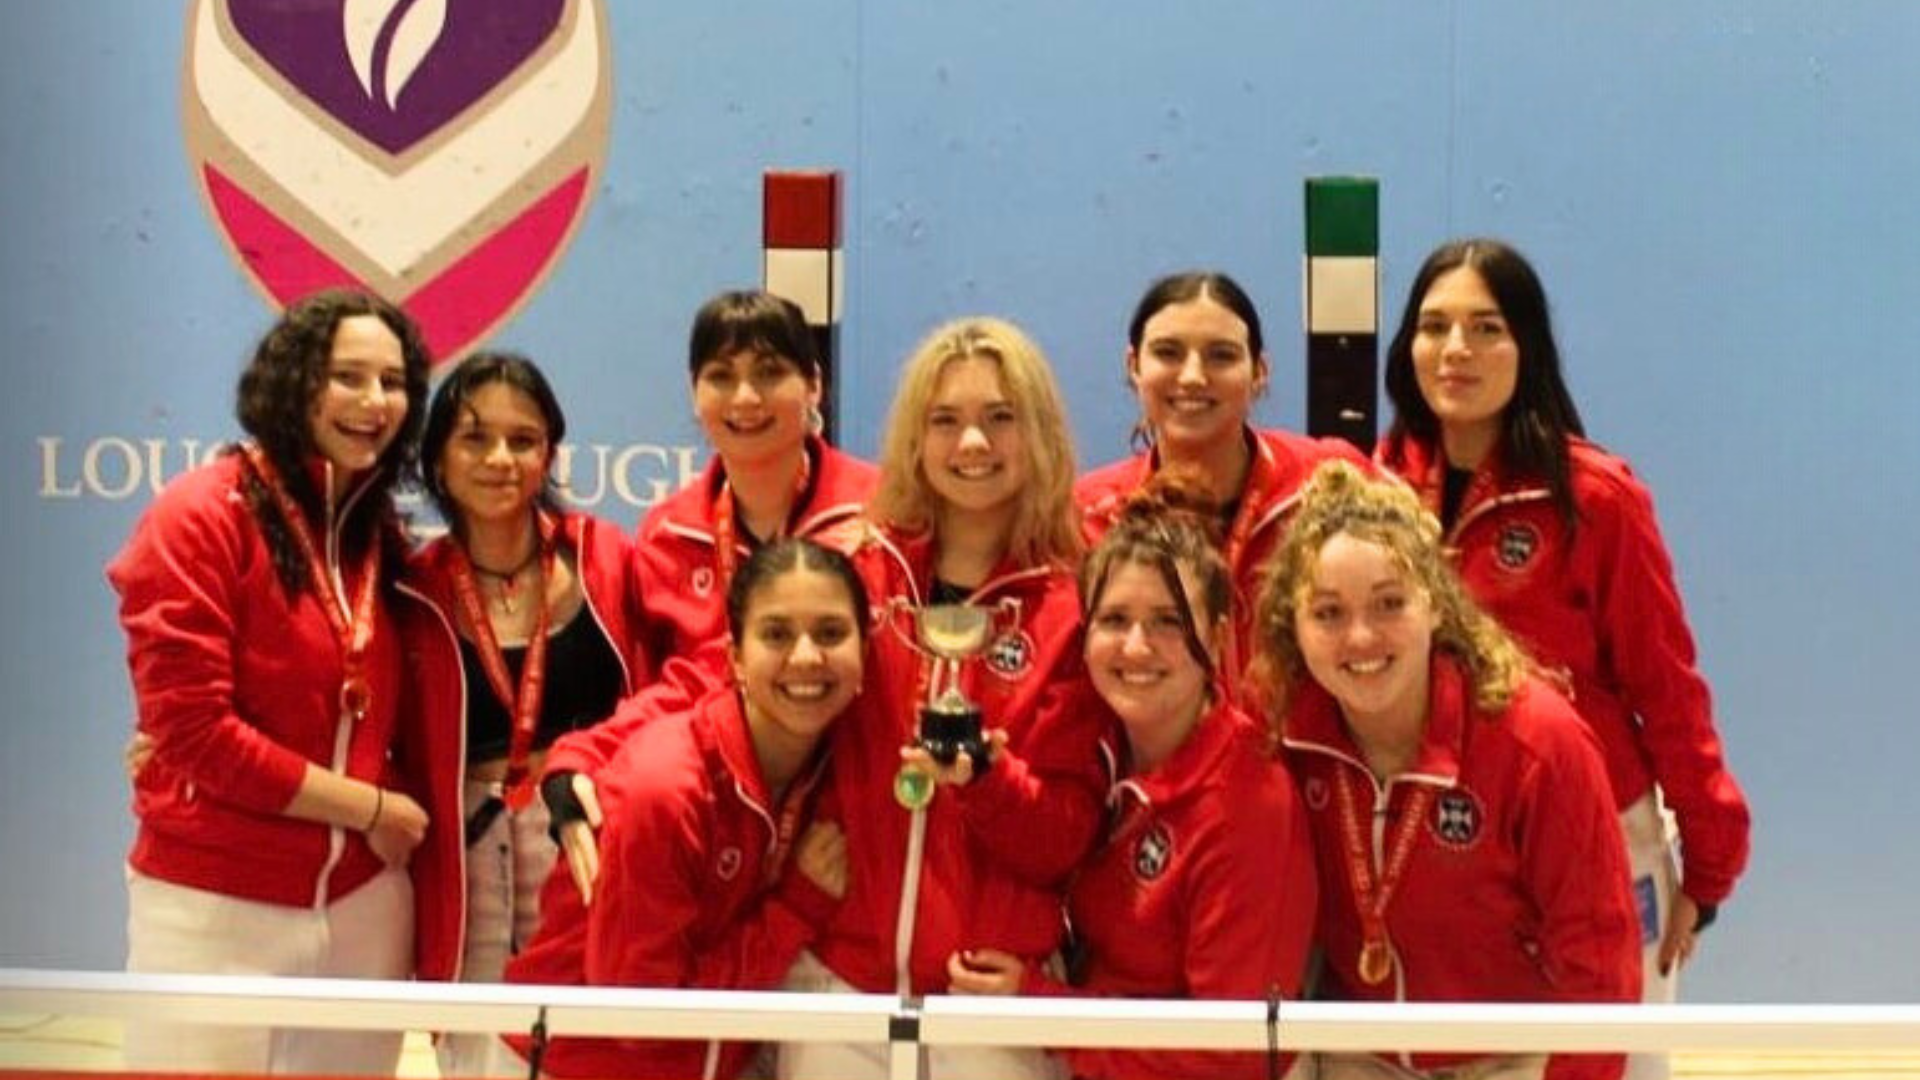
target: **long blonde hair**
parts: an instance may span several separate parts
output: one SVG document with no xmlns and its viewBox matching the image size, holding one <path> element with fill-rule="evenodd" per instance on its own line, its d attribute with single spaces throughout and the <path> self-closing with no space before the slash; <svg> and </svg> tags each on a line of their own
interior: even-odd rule
<svg viewBox="0 0 1920 1080">
<path fill-rule="evenodd" d="M 1307 675 L 1297 635 L 1298 608 L 1309 590 L 1320 552 L 1328 541 L 1342 533 L 1388 550 L 1409 584 L 1425 592 L 1436 616 L 1434 647 L 1454 654 L 1466 669 L 1475 705 L 1488 712 L 1504 711 L 1524 677 L 1534 669 L 1529 658 L 1505 630 L 1470 598 L 1444 556 L 1440 524 L 1410 489 L 1396 482 L 1370 480 L 1351 463 L 1335 460 L 1320 465 L 1304 488 L 1300 504 L 1288 527 L 1287 537 L 1265 569 L 1255 613 L 1255 656 L 1251 675 L 1279 733 L 1294 690 Z"/>
<path fill-rule="evenodd" d="M 970 357 L 993 361 L 1022 431 L 1027 478 L 1008 540 L 1007 551 L 1019 565 L 1074 564 L 1083 546 L 1072 491 L 1076 468 L 1072 439 L 1056 382 L 1043 352 L 1025 333 L 1007 321 L 990 317 L 969 317 L 946 323 L 925 337 L 904 365 L 882 444 L 880 483 L 870 510 L 875 520 L 913 532 L 933 529 L 941 501 L 926 477 L 922 457 L 928 413 L 941 376 L 950 364 Z"/>
</svg>

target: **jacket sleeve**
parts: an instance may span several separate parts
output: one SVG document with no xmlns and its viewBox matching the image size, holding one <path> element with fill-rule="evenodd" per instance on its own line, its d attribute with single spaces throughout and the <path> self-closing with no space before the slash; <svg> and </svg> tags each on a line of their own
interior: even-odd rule
<svg viewBox="0 0 1920 1080">
<path fill-rule="evenodd" d="M 704 653 L 702 658 L 670 657 L 660 669 L 656 680 L 618 703 L 613 712 L 599 723 L 564 735 L 551 746 L 544 767 L 545 774 L 566 771 L 583 773 L 591 777 L 612 760 L 629 739 L 651 719 L 685 710 L 725 680 L 724 668 L 718 668 Z"/>
<path fill-rule="evenodd" d="M 154 742 L 155 763 L 204 792 L 258 813 L 280 813 L 294 797 L 304 776 L 308 759 L 279 743 L 237 713 L 235 703 L 236 661 L 240 632 L 235 611 L 245 602 L 243 576 L 246 541 L 240 530 L 252 527 L 243 508 L 224 505 L 227 490 L 203 488 L 168 491 L 148 512 L 128 544 L 107 569 L 108 580 L 120 595 L 120 620 L 128 640 L 128 657 L 141 728 Z"/>
<path fill-rule="evenodd" d="M 1235 807 L 1198 834 L 1182 886 L 1187 919 L 1183 965 L 1188 997 L 1197 1000 L 1264 1000 L 1273 988 L 1286 1000 L 1298 997 L 1311 943 L 1318 898 L 1317 877 L 1306 820 L 1290 788 L 1246 793 Z M 1087 1048 L 1063 1052 L 1077 1076 L 1206 1076 L 1258 1078 L 1268 1076 L 1265 1055 L 1257 1052 L 1120 1050 Z M 1272 782 L 1285 783 L 1276 770 Z"/>
<path fill-rule="evenodd" d="M 1540 914 L 1537 955 L 1558 1001 L 1637 1003 L 1641 992 L 1641 945 L 1628 886 L 1627 860 L 1604 765 L 1590 733 L 1570 715 L 1563 736 L 1546 745 L 1519 782 L 1518 811 L 1523 821 L 1520 854 L 1526 885 Z M 1617 1055 L 1554 1055 L 1546 1074 L 1556 1080 L 1584 1080 L 1619 1076 L 1625 1060 Z"/>
<path fill-rule="evenodd" d="M 752 900 L 734 921 L 706 943 L 695 942 L 692 932 L 716 899 L 704 893 L 709 847 L 703 813 L 683 795 L 655 791 L 640 791 L 617 820 L 609 821 L 602 843 L 602 878 L 610 884 L 588 910 L 586 981 L 591 985 L 702 989 L 762 990 L 776 987 L 830 913 L 833 902 L 797 872 L 787 874 L 777 887 Z"/>
<path fill-rule="evenodd" d="M 1695 643 L 1687 625 L 1670 558 L 1659 532 L 1650 494 L 1629 475 L 1605 478 L 1607 499 L 1595 502 L 1580 524 L 1592 534 L 1583 541 L 1595 555 L 1601 656 L 1609 659 L 1625 702 L 1639 718 L 1641 736 L 1666 803 L 1674 810 L 1682 837 L 1684 891 L 1699 903 L 1718 904 L 1729 895 L 1748 858 L 1750 819 L 1746 801 L 1728 766 L 1714 725 L 1709 688 L 1696 667 Z"/>
<path fill-rule="evenodd" d="M 1091 688 L 1077 655 L 1064 654 L 1040 694 L 1031 719 L 985 775 L 960 790 L 960 803 L 969 832 L 995 860 L 1032 885 L 1051 886 L 1061 882 L 1090 850 L 1100 824 L 1107 775 L 1098 749 L 1109 715 Z"/>
</svg>

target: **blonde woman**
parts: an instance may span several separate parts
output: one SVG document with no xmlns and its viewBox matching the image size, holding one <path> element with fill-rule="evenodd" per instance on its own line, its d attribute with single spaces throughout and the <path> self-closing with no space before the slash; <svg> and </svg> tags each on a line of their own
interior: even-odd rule
<svg viewBox="0 0 1920 1080">
<path fill-rule="evenodd" d="M 1071 492 L 1075 459 L 1057 388 L 1043 353 L 1021 330 L 1003 320 L 971 317 L 935 329 L 906 363 L 884 440 L 880 486 L 868 522 L 849 540 L 884 623 L 875 630 L 865 693 L 834 751 L 835 785 L 849 850 L 849 891 L 824 935 L 794 969 L 787 986 L 797 990 L 927 994 L 948 989 L 948 956 L 990 947 L 1035 962 L 1056 948 L 1062 887 L 1095 835 L 1104 785 L 1096 747 L 1104 713 L 1089 704 L 1080 658 L 1080 617 L 1073 574 L 1081 543 Z M 928 605 L 962 603 L 988 609 L 992 625 L 984 650 L 960 665 L 959 688 L 980 710 L 984 732 L 977 740 L 927 749 L 919 723 L 933 675 L 932 661 L 911 643 L 911 611 Z M 932 1079 L 1052 1077 L 1057 1066 L 1040 1051 L 947 1048 L 931 1052 L 925 1075 Z M 781 1048 L 781 1077 L 841 1079 L 887 1075 L 886 1046 L 791 1044 Z"/>
</svg>

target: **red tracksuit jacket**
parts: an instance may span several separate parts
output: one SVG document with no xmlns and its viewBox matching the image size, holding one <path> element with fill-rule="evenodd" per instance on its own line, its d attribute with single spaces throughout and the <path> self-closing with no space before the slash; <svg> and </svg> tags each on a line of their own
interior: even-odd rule
<svg viewBox="0 0 1920 1080">
<path fill-rule="evenodd" d="M 1318 937 L 1327 962 L 1321 995 L 1332 999 L 1439 1002 L 1638 1002 L 1641 988 L 1639 930 L 1629 892 L 1625 846 L 1595 739 L 1564 698 L 1543 682 L 1529 679 L 1506 710 L 1490 715 L 1473 706 L 1464 674 L 1451 657 L 1434 652 L 1428 724 L 1414 765 L 1382 785 L 1376 782 L 1348 733 L 1336 702 L 1310 679 L 1301 686 L 1287 716 L 1284 742 L 1313 830 L 1322 890 Z M 1396 965 L 1386 981 L 1370 987 L 1357 974 L 1362 937 L 1336 786 L 1342 772 L 1355 796 L 1356 819 L 1369 834 L 1370 873 L 1377 880 L 1401 831 L 1407 803 L 1418 787 L 1434 789 L 1434 800 L 1418 830 L 1385 917 Z M 1548 1080 L 1604 1080 L 1621 1075 L 1623 1057 L 1557 1055 L 1549 1062 Z M 1411 1054 L 1413 1067 L 1432 1068 L 1468 1060 L 1468 1055 Z"/>
<path fill-rule="evenodd" d="M 432 828 L 408 865 L 418 885 L 427 881 L 451 883 L 429 889 L 416 887 L 416 939 L 423 961 L 418 978 L 458 980 L 465 933 L 466 898 L 464 824 L 469 808 L 462 805 L 468 694 L 492 694 L 491 687 L 467 685 L 455 628 L 459 608 L 449 568 L 453 542 L 443 537 L 414 554 L 399 591 L 411 600 L 397 609 L 413 694 L 411 700 L 426 738 L 416 766 L 428 779 L 432 796 L 430 818 L 456 823 L 453 828 Z M 606 522 L 580 513 L 563 516 L 559 535 L 574 554 L 585 603 L 580 616 L 592 619 L 622 664 L 625 693 L 632 694 L 649 667 L 632 631 L 636 616 L 637 590 L 631 579 L 631 547 L 623 532 Z"/>
<path fill-rule="evenodd" d="M 1319 888 L 1309 827 L 1292 778 L 1271 750 L 1269 737 L 1248 715 L 1224 703 L 1210 710 L 1177 751 L 1155 770 L 1118 781 L 1110 794 L 1107 836 L 1077 874 L 1068 896 L 1072 926 L 1088 957 L 1086 976 L 1072 988 L 1049 980 L 1037 967 L 1028 967 L 1027 992 L 1100 996 L 1264 1000 L 1271 989 L 1289 999 L 1298 997 L 1313 934 Z M 1060 1052 L 1076 1076 L 1093 1080 L 1203 1078 L 1262 1080 L 1268 1076 L 1266 1057 L 1257 1053 L 1080 1049 Z M 1279 1064 L 1283 1073 L 1293 1061 L 1289 1052 Z"/>
<path fill-rule="evenodd" d="M 753 990 L 776 988 L 835 902 L 790 865 L 788 856 L 805 818 L 795 817 L 790 834 L 779 829 L 783 808 L 773 806 L 754 753 L 736 690 L 714 690 L 689 710 L 658 717 L 641 727 L 597 778 L 606 822 L 600 840 L 601 872 L 593 904 L 584 908 L 564 859 L 557 865 L 541 896 L 541 926 L 533 941 L 507 965 L 507 982 L 555 985 Z M 672 1040 L 556 1038 L 546 1053 L 543 1070 L 556 1077 L 682 1079 L 702 1076 L 710 1054 L 717 1055 L 716 1078 L 733 1077 L 752 1055 L 749 1044 Z M 820 764 L 786 794 L 787 805 L 804 806 L 820 780 Z M 529 1051 L 523 1036 L 507 1039 L 523 1056 Z"/>
<path fill-rule="evenodd" d="M 886 624 L 891 599 L 921 604 L 933 582 L 930 540 L 868 526 L 854 557 L 881 617 L 872 632 L 864 691 L 835 732 L 833 777 L 851 857 L 849 892 L 815 952 L 832 971 L 864 992 L 942 993 L 947 985 L 946 960 L 954 950 L 993 946 L 1038 961 L 1057 947 L 1061 897 L 1068 875 L 1094 840 L 1105 781 L 1097 746 L 1106 729 L 1106 713 L 1083 676 L 1078 591 L 1065 568 L 1003 566 L 969 599 L 989 607 L 1011 600 L 1013 613 L 984 654 L 964 664 L 965 694 L 982 707 L 984 728 L 1005 728 L 1010 743 L 987 773 L 964 787 L 943 786 L 925 811 L 924 842 L 911 844 L 915 815 L 894 801 L 893 780 L 900 766 L 899 750 L 914 738 L 928 663 Z M 917 899 L 911 911 L 902 902 L 909 890 Z"/>
<path fill-rule="evenodd" d="M 1570 675 L 1573 703 L 1601 741 L 1616 807 L 1625 808 L 1658 784 L 1681 829 L 1684 891 L 1699 903 L 1718 904 L 1729 895 L 1749 856 L 1750 815 L 1744 796 L 1729 769 L 1713 721 L 1709 688 L 1695 666 L 1695 648 L 1649 494 L 1623 461 L 1580 439 L 1570 445 L 1577 527 L 1571 538 L 1543 483 L 1506 473 L 1496 453 L 1472 478 L 1448 540 L 1467 589 L 1543 663 Z M 1437 514 L 1446 462 L 1431 446 L 1405 440 L 1380 447 L 1381 464 L 1409 480 Z"/>
<path fill-rule="evenodd" d="M 698 480 L 652 508 L 641 524 L 634 550 L 634 574 L 639 590 L 640 609 L 636 640 L 655 668 L 641 697 L 656 700 L 628 702 L 604 723 L 560 739 L 549 751 L 546 769 L 593 773 L 617 752 L 636 724 L 691 702 L 731 679 L 726 652 L 728 637 L 724 589 L 716 570 L 715 543 L 716 500 L 725 477 L 723 461 L 716 454 Z M 870 464 L 837 451 L 816 437 L 807 443 L 812 465 L 808 488 L 791 516 L 789 535 L 811 537 L 847 523 L 863 511 L 877 484 L 877 470 Z M 745 539 L 736 538 L 736 554 L 742 563 L 752 552 Z"/>
<path fill-rule="evenodd" d="M 139 823 L 128 863 L 148 877 L 253 901 L 311 908 L 349 895 L 383 868 L 361 833 L 283 816 L 310 763 L 407 792 L 432 812 L 423 777 L 389 761 L 390 750 L 420 737 L 402 703 L 401 646 L 386 596 L 375 604 L 375 626 L 364 662 L 373 697 L 369 714 L 341 730 L 342 653 L 318 594 L 310 588 L 289 602 L 255 516 L 245 500 L 242 457 L 231 453 L 175 479 L 153 502 L 105 573 L 119 599 L 141 732 L 153 740 L 153 757 L 134 782 L 134 811 Z M 360 492 L 356 490 L 311 527 L 329 565 L 346 579 L 347 597 L 358 595 L 360 560 L 337 558 L 338 530 Z"/>
</svg>

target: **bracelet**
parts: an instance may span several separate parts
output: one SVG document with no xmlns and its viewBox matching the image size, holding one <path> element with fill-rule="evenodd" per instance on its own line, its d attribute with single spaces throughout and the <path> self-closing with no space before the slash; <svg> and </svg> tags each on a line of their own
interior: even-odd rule
<svg viewBox="0 0 1920 1080">
<path fill-rule="evenodd" d="M 376 786 L 376 799 L 371 817 L 362 831 L 371 833 L 379 823 L 384 804 L 384 788 Z"/>
</svg>

